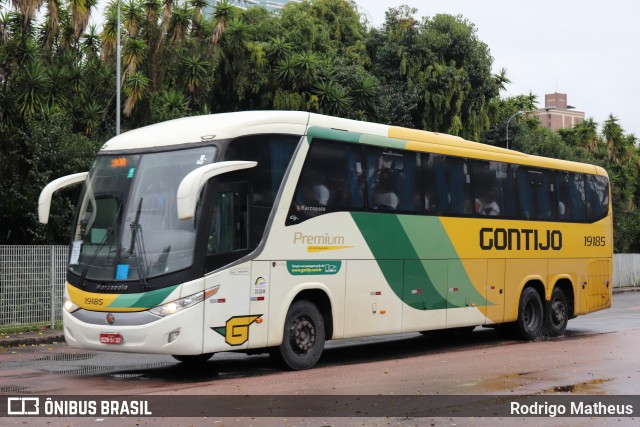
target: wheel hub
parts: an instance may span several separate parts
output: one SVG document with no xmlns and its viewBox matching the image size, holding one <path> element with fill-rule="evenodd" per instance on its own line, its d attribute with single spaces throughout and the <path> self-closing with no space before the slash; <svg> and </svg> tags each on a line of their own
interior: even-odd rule
<svg viewBox="0 0 640 427">
<path fill-rule="evenodd" d="M 316 335 L 315 328 L 312 322 L 305 318 L 298 318 L 296 321 L 292 329 L 292 336 L 291 336 L 293 347 L 299 354 L 309 351 L 314 346 L 316 339 Z"/>
</svg>

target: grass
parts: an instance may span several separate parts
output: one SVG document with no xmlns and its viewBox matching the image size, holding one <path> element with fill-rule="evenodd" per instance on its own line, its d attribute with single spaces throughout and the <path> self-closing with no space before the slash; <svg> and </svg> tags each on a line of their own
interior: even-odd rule
<svg viewBox="0 0 640 427">
<path fill-rule="evenodd" d="M 8 334 L 28 332 L 41 331 L 50 329 L 61 330 L 62 328 L 62 321 L 56 321 L 52 329 L 51 326 L 48 322 L 45 324 L 41 323 L 33 324 L 6 325 L 0 326 L 0 334 Z"/>
</svg>

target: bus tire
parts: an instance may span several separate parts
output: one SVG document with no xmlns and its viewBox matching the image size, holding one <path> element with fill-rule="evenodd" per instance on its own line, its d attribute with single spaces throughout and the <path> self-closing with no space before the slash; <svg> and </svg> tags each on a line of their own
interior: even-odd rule
<svg viewBox="0 0 640 427">
<path fill-rule="evenodd" d="M 539 337 L 542 331 L 544 313 L 542 301 L 538 292 L 532 287 L 527 287 L 522 292 L 519 303 L 518 318 L 515 325 L 515 330 L 518 336 L 522 339 L 532 341 Z"/>
<path fill-rule="evenodd" d="M 546 303 L 543 326 L 543 332 L 545 336 L 554 337 L 563 335 L 566 329 L 568 322 L 569 307 L 567 298 L 563 290 L 557 287 L 555 287 L 552 293 L 550 301 Z"/>
<path fill-rule="evenodd" d="M 205 354 L 193 355 L 172 355 L 173 358 L 186 365 L 197 365 L 206 363 L 215 353 L 203 353 Z"/>
<path fill-rule="evenodd" d="M 319 360 L 324 349 L 325 341 L 325 329 L 323 316 L 316 305 L 306 300 L 300 300 L 293 303 L 289 309 L 285 321 L 282 345 L 271 350 L 271 356 L 287 370 L 304 370 L 312 368 Z"/>
</svg>

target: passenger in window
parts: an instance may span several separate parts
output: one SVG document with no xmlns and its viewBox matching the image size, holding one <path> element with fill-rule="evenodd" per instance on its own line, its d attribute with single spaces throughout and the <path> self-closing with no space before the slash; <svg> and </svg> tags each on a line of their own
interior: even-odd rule
<svg viewBox="0 0 640 427">
<path fill-rule="evenodd" d="M 500 209 L 497 200 L 496 193 L 492 190 L 488 195 L 485 202 L 482 207 L 482 214 L 490 216 L 498 216 L 500 213 Z"/>
<path fill-rule="evenodd" d="M 379 172 L 378 180 L 374 192 L 374 204 L 377 209 L 386 210 L 396 210 L 399 202 L 399 198 L 395 191 L 396 176 L 390 169 L 384 169 Z"/>
<path fill-rule="evenodd" d="M 306 180 L 301 187 L 301 198 L 300 203 L 307 206 L 326 207 L 330 198 L 330 193 L 329 188 L 325 184 L 321 176 L 317 175 L 312 175 Z"/>
<path fill-rule="evenodd" d="M 565 214 L 566 210 L 565 204 L 561 201 L 559 201 L 558 204 L 558 215 L 561 219 L 565 218 Z"/>
</svg>

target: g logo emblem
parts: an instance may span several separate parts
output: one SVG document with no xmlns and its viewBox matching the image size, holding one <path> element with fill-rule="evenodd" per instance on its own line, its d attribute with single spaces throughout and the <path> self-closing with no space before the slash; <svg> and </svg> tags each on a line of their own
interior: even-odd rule
<svg viewBox="0 0 640 427">
<path fill-rule="evenodd" d="M 112 313 L 110 313 L 106 315 L 106 320 L 109 325 L 111 325 L 115 322 L 115 318 L 113 314 Z"/>
<path fill-rule="evenodd" d="M 212 329 L 221 335 L 225 337 L 225 342 L 231 346 L 238 346 L 247 342 L 249 338 L 249 326 L 262 316 L 262 314 L 258 315 L 242 316 L 233 317 L 227 320 L 225 327 L 213 327 Z"/>
</svg>

